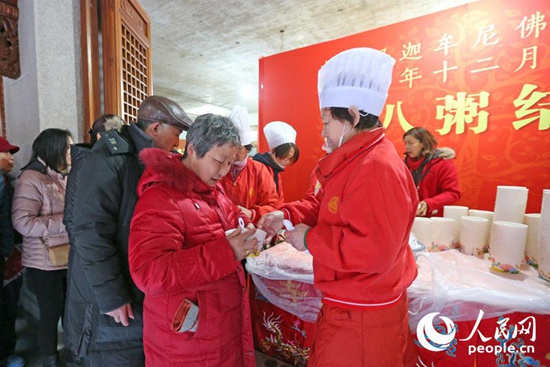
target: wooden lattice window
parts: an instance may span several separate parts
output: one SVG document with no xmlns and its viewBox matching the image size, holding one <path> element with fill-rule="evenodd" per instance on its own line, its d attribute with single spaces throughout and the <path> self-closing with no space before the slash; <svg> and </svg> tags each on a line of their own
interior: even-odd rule
<svg viewBox="0 0 550 367">
<path fill-rule="evenodd" d="M 139 39 L 135 37 L 130 29 L 122 25 L 122 78 L 123 86 L 122 90 L 123 96 L 123 108 L 124 118 L 127 122 L 128 120 L 137 121 L 137 113 L 139 105 L 148 94 L 148 90 L 149 82 L 147 66 L 147 47 L 141 43 Z"/>
<path fill-rule="evenodd" d="M 126 122 L 136 121 L 138 108 L 145 97 L 152 94 L 151 61 L 150 30 L 150 21 L 147 15 L 136 0 L 101 0 L 101 11 L 103 43 L 104 104 L 106 113 L 115 113 L 122 117 Z"/>
</svg>

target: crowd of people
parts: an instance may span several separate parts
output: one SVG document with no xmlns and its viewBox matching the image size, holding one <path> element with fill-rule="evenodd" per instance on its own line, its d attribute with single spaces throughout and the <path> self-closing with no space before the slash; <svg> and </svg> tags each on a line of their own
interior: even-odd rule
<svg viewBox="0 0 550 367">
<path fill-rule="evenodd" d="M 16 181 L 10 173 L 18 147 L 0 137 L 0 270 L 5 276 L 0 298 L 0 367 L 24 367 L 25 361 L 15 354 L 15 321 L 23 271 L 30 291 L 36 296 L 39 311 L 36 332 L 43 367 L 61 367 L 57 346 L 57 326 L 62 317 L 67 366 L 99 367 L 104 366 L 179 366 L 254 367 L 255 359 L 244 259 L 258 248 L 257 229 L 263 229 L 271 239 L 282 229 L 284 219 L 294 222 L 294 229 L 285 231 L 286 241 L 300 251 L 307 250 L 313 255 L 315 286 L 323 293 L 322 308 L 317 319 L 308 366 L 413 366 L 415 354 L 408 325 L 406 290 L 418 273 L 408 240 L 414 216 L 442 215 L 442 207 L 456 202 L 461 196 L 453 160 L 443 159 L 433 135 L 421 126 L 404 133 L 406 155 L 403 159 L 385 135 L 379 119 L 387 97 L 395 61 L 383 52 L 361 47 L 336 54 L 319 70 L 318 95 L 327 155 L 320 159 L 313 175 L 318 186 L 302 200 L 287 203 L 284 196 L 282 173 L 299 159 L 296 130 L 287 122 L 273 121 L 262 129 L 270 151 L 249 156 L 252 149 L 247 108 L 236 105 L 229 117 L 210 114 L 198 116 L 194 122 L 176 102 L 160 96 L 148 96 L 139 107 L 136 121 L 126 125 L 117 115 L 102 115 L 91 125 L 89 143 L 75 144 L 69 131 L 53 128 L 42 131 L 32 144 L 32 157 Z M 175 153 L 181 132 L 187 131 L 184 154 Z"/>
</svg>

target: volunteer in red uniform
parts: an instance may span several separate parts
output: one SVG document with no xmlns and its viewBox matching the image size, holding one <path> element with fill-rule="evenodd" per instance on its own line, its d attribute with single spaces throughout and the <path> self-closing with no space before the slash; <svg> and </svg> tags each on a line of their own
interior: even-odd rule
<svg viewBox="0 0 550 367">
<path fill-rule="evenodd" d="M 409 169 L 417 186 L 420 203 L 419 203 L 416 215 L 428 217 L 436 216 L 443 217 L 443 207 L 446 205 L 451 205 L 455 203 L 460 199 L 461 195 L 456 168 L 451 160 L 446 160 L 442 149 L 450 150 L 446 148 L 437 149 L 437 141 L 433 135 L 427 130 L 421 127 L 414 127 L 406 132 L 403 136 L 406 149 L 405 163 Z"/>
<path fill-rule="evenodd" d="M 321 192 L 304 200 L 283 205 L 281 210 L 264 216 L 258 223 L 271 234 L 281 227 L 283 216 L 295 223 L 295 230 L 286 232 L 286 240 L 299 250 L 309 250 L 313 257 L 315 286 L 323 292 L 323 305 L 318 317 L 308 367 L 327 366 L 377 366 L 375 367 L 413 365 L 415 361 L 405 362 L 405 352 L 409 335 L 406 289 L 417 275 L 415 260 L 408 241 L 418 202 L 415 186 L 411 176 L 392 143 L 386 138 L 378 118 L 385 104 L 395 60 L 386 54 L 369 48 L 358 48 L 342 52 L 329 60 L 319 71 L 318 89 L 323 128 L 323 133 L 329 154 L 319 161 L 316 174 L 321 186 Z"/>
<path fill-rule="evenodd" d="M 267 168 L 262 164 L 249 158 L 248 155 L 252 148 L 250 137 L 249 128 L 248 113 L 246 107 L 235 106 L 230 116 L 230 118 L 237 128 L 241 140 L 241 144 L 234 161 L 231 166 L 230 172 L 220 181 L 227 195 L 252 222 L 256 223 L 263 215 L 277 209 L 278 205 L 278 197 L 273 179 Z"/>
<path fill-rule="evenodd" d="M 287 167 L 293 165 L 298 161 L 300 153 L 296 143 L 297 132 L 292 126 L 285 122 L 279 121 L 274 121 L 267 124 L 263 130 L 264 134 L 269 146 L 270 151 L 261 154 L 257 153 L 252 159 L 265 165 L 268 169 L 275 183 L 277 192 L 279 199 L 279 206 L 284 203 L 284 197 L 283 184 L 281 174 Z"/>
</svg>

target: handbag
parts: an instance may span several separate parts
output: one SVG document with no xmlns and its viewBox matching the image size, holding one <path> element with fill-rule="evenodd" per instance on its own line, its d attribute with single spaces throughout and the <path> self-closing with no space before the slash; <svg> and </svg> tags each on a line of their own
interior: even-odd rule
<svg viewBox="0 0 550 367">
<path fill-rule="evenodd" d="M 70 247 L 67 234 L 65 234 L 54 236 L 55 237 L 42 238 L 43 243 L 45 244 L 50 264 L 54 266 L 68 266 L 68 258 Z"/>
<path fill-rule="evenodd" d="M 12 253 L 8 256 L 6 260 L 5 267 L 3 275 L 3 281 L 10 281 L 18 276 L 24 269 L 22 262 L 22 253 L 18 247 L 14 247 Z"/>
</svg>

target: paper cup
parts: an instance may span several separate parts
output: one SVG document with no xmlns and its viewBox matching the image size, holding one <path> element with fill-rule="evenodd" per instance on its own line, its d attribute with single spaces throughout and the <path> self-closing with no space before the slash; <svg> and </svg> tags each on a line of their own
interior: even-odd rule
<svg viewBox="0 0 550 367">
<path fill-rule="evenodd" d="M 252 236 L 251 237 L 256 238 L 258 241 L 258 246 L 261 248 L 266 238 L 267 234 L 266 232 L 260 229 L 257 229 L 254 235 Z M 249 238 L 250 239 L 250 236 Z"/>
<path fill-rule="evenodd" d="M 264 242 L 266 238 L 267 234 L 266 232 L 260 229 L 257 229 L 255 233 L 251 236 L 247 238 L 247 241 L 251 240 L 254 238 L 256 238 L 258 242 L 255 251 L 256 254 L 261 250 Z M 238 229 L 234 228 L 226 231 L 225 232 L 226 237 L 230 235 L 235 231 Z M 247 228 L 243 228 L 243 233 L 245 233 L 249 230 Z"/>
<path fill-rule="evenodd" d="M 237 230 L 237 228 L 232 228 L 234 229 L 228 229 L 230 230 L 225 231 L 225 236 L 227 237 Z M 243 230 L 246 231 L 246 228 Z"/>
</svg>

